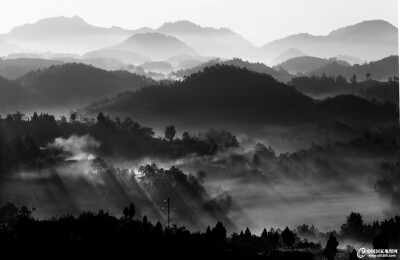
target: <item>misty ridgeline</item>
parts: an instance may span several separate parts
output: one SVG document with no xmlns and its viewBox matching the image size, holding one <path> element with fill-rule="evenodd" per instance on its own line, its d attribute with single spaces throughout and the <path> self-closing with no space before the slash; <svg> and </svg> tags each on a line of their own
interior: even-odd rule
<svg viewBox="0 0 400 260">
<path fill-rule="evenodd" d="M 0 213 L 0 249 L 14 255 L 38 254 L 55 257 L 61 254 L 71 256 L 81 253 L 102 256 L 106 254 L 159 257 L 202 257 L 282 259 L 356 259 L 359 248 L 400 249 L 400 150 L 398 28 L 382 20 L 365 21 L 335 30 L 324 36 L 305 34 L 292 35 L 257 47 L 233 30 L 202 27 L 188 21 L 168 22 L 158 28 L 125 29 L 117 27 L 103 28 L 88 24 L 82 18 L 75 16 L 49 18 L 17 27 L 0 37 Z"/>
</svg>

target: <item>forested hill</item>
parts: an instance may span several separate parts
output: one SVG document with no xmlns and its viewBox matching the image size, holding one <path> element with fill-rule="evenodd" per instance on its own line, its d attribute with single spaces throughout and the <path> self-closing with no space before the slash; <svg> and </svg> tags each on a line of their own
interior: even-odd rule
<svg viewBox="0 0 400 260">
<path fill-rule="evenodd" d="M 257 62 L 250 62 L 237 58 L 232 58 L 234 59 L 226 60 L 214 59 L 192 68 L 178 71 L 171 74 L 171 75 L 179 78 L 183 78 L 188 76 L 192 74 L 203 70 L 204 68 L 213 66 L 218 64 L 223 65 L 231 65 L 236 66 L 241 68 L 245 68 L 252 71 L 260 73 L 264 73 L 270 75 L 275 79 L 281 82 L 287 83 L 292 77 L 287 71 L 283 70 L 276 70 L 265 65 L 265 64 Z"/>
<path fill-rule="evenodd" d="M 68 64 L 56 65 L 43 69 L 31 72 L 13 81 L 4 81 L 0 85 L 0 96 L 7 97 L 3 99 L 0 105 L 0 111 L 4 113 L 18 110 L 23 111 L 49 109 L 60 109 L 64 107 L 72 109 L 115 95 L 120 92 L 126 90 L 133 90 L 149 84 L 155 84 L 154 80 L 128 72 L 108 71 L 96 68 L 92 66 L 79 63 L 66 63 Z M 15 86 L 13 88 L 7 87 L 10 83 Z M 20 100 L 25 102 L 15 102 L 12 100 Z"/>
<path fill-rule="evenodd" d="M 276 81 L 271 76 L 232 66 L 224 65 L 216 65 L 211 67 L 206 67 L 203 71 L 195 73 L 169 87 L 158 86 L 146 87 L 137 91 L 121 93 L 113 98 L 89 106 L 81 112 L 94 115 L 101 111 L 116 115 L 131 116 L 146 122 L 151 122 L 157 120 L 167 120 L 173 123 L 185 122 L 200 125 L 209 125 L 226 123 L 236 125 L 249 123 L 256 124 L 293 124 L 337 119 L 354 122 L 364 122 L 396 120 L 396 108 L 368 101 L 355 96 L 340 96 L 336 98 L 324 101 L 317 101 L 299 92 L 295 88 Z"/>
</svg>

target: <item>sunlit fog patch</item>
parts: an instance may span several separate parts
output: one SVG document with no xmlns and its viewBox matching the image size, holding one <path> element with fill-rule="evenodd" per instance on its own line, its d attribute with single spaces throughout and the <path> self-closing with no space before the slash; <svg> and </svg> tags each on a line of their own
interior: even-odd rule
<svg viewBox="0 0 400 260">
<path fill-rule="evenodd" d="M 52 148 L 60 149 L 70 154 L 71 155 L 65 159 L 67 160 L 92 160 L 97 157 L 91 153 L 95 149 L 100 147 L 100 142 L 95 140 L 94 138 L 88 135 L 81 136 L 77 136 L 73 135 L 66 139 L 61 137 L 55 139 L 55 141 L 51 144 L 49 144 L 49 147 Z"/>
</svg>

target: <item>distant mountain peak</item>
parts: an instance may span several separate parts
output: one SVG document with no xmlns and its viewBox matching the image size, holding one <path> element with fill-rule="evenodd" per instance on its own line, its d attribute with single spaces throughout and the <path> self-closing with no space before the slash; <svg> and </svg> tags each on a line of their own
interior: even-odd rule
<svg viewBox="0 0 400 260">
<path fill-rule="evenodd" d="M 133 35 L 126 40 L 128 42 L 134 40 L 149 41 L 166 40 L 179 41 L 179 40 L 172 36 L 165 35 L 161 33 L 155 32 L 146 32 L 142 33 L 137 33 Z"/>
<path fill-rule="evenodd" d="M 29 25 L 38 25 L 43 24 L 58 23 L 64 23 L 85 24 L 89 24 L 80 17 L 75 15 L 71 17 L 63 16 L 52 17 L 41 19 L 39 20 L 34 23 L 30 23 Z"/>
<path fill-rule="evenodd" d="M 110 47 L 112 49 L 117 49 L 134 52 L 135 53 L 140 53 L 150 57 L 154 59 L 166 59 L 172 56 L 186 54 L 195 55 L 199 55 L 196 51 L 185 43 L 181 41 L 173 36 L 165 35 L 161 33 L 155 32 L 145 32 L 143 33 L 137 33 L 129 37 L 129 38 L 117 45 Z"/>
<path fill-rule="evenodd" d="M 83 18 L 82 18 L 79 16 L 75 15 L 70 18 L 77 21 L 80 21 L 84 22 Z"/>
<path fill-rule="evenodd" d="M 343 27 L 336 30 L 334 30 L 328 34 L 328 37 L 334 37 L 354 34 L 365 33 L 372 35 L 376 33 L 384 33 L 391 32 L 396 33 L 398 29 L 395 26 L 388 22 L 384 20 L 366 20 L 368 21 L 363 21 L 355 24 Z"/>
<path fill-rule="evenodd" d="M 203 27 L 188 20 L 177 20 L 179 21 L 171 22 L 166 22 L 156 30 L 161 32 L 168 33 L 200 33 L 209 32 L 207 33 L 214 32 L 235 33 L 231 30 L 226 28 L 223 28 Z"/>
</svg>

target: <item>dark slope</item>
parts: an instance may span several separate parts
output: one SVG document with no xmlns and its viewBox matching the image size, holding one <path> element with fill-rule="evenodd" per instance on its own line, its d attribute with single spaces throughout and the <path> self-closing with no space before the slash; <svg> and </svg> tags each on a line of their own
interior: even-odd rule
<svg viewBox="0 0 400 260">
<path fill-rule="evenodd" d="M 6 59 L 4 60 L 0 59 L 0 76 L 10 79 L 15 79 L 24 75 L 31 71 L 47 68 L 53 65 L 60 65 L 64 63 L 63 61 L 34 58 L 17 58 L 15 59 Z"/>
<path fill-rule="evenodd" d="M 31 72 L 18 79 L 13 82 L 7 81 L 0 82 L 0 96 L 6 95 L 10 90 L 9 84 L 13 85 L 15 89 L 10 99 L 3 100 L 3 108 L 11 107 L 18 110 L 67 108 L 71 109 L 115 95 L 121 91 L 138 89 L 143 86 L 156 83 L 151 79 L 126 72 L 122 74 L 117 72 L 111 72 L 103 70 L 87 65 L 75 63 L 69 63 L 61 65 L 53 66 L 46 69 Z M 13 99 L 18 100 L 24 100 L 29 102 L 21 102 L 14 103 Z M 1 112 L 13 112 L 8 109 Z"/>
<path fill-rule="evenodd" d="M 29 73 L 17 81 L 25 88 L 44 97 L 48 104 L 62 104 L 66 105 L 73 104 L 81 105 L 114 95 L 122 90 L 132 90 L 154 82 L 150 79 L 132 74 L 130 78 L 122 79 L 113 73 L 90 66 L 78 63 L 68 63 L 68 64 L 57 66 L 53 66 L 47 69 Z"/>
<path fill-rule="evenodd" d="M 396 117 L 394 111 L 389 112 L 377 105 L 357 97 L 341 97 L 321 102 L 304 95 L 293 88 L 278 82 L 268 75 L 254 72 L 233 66 L 218 65 L 205 68 L 203 72 L 194 73 L 181 82 L 169 87 L 156 86 L 144 88 L 134 92 L 121 93 L 112 99 L 97 103 L 86 108 L 81 112 L 86 114 L 95 115 L 101 111 L 115 115 L 128 115 L 145 122 L 156 122 L 160 120 L 172 123 L 183 123 L 201 126 L 221 125 L 225 124 L 234 125 L 244 125 L 249 124 L 253 127 L 266 124 L 295 124 L 337 119 L 342 119 L 353 122 L 361 122 L 384 121 Z M 342 107 L 335 113 L 335 106 Z"/>
<path fill-rule="evenodd" d="M 275 79 L 282 82 L 287 82 L 291 79 L 292 75 L 287 72 L 283 70 L 279 70 L 279 71 L 269 67 L 262 63 L 257 62 L 255 63 L 242 60 L 238 58 L 234 58 L 232 59 L 226 60 L 214 59 L 192 68 L 178 71 L 171 74 L 174 76 L 179 78 L 183 78 L 195 73 L 202 71 L 204 68 L 216 65 L 218 64 L 223 65 L 232 65 L 241 68 L 245 68 L 251 71 L 271 75 Z"/>
<path fill-rule="evenodd" d="M 34 103 L 34 96 L 28 90 L 24 89 L 17 83 L 13 81 L 4 78 L 0 76 L 0 112 L 20 110 L 24 108 L 28 107 Z"/>
</svg>

